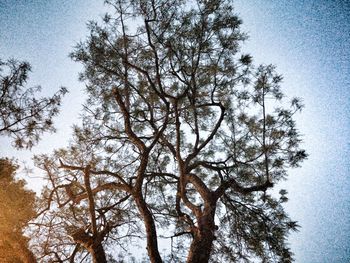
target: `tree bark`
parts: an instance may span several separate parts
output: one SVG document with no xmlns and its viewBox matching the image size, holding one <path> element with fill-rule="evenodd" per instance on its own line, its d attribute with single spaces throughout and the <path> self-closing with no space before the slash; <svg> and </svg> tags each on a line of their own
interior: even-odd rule
<svg viewBox="0 0 350 263">
<path fill-rule="evenodd" d="M 95 237 L 91 236 L 87 233 L 85 231 L 82 227 L 71 233 L 71 236 L 76 243 L 81 245 L 82 246 L 89 252 L 93 259 L 93 263 L 107 263 L 107 262 L 104 249 L 102 243 L 103 239 L 103 235 L 101 235 L 101 233 L 97 234 Z"/>
<path fill-rule="evenodd" d="M 146 231 L 147 243 L 147 249 L 150 260 L 153 263 L 161 263 L 163 262 L 161 257 L 159 253 L 158 247 L 157 234 L 155 225 L 154 220 L 152 214 L 149 210 L 142 196 L 136 196 L 135 199 L 138 208 L 141 215 L 142 215 Z"/>
<path fill-rule="evenodd" d="M 198 226 L 193 231 L 193 238 L 187 259 L 187 263 L 205 263 L 209 262 L 211 250 L 212 250 L 213 241 L 216 239 L 215 234 L 216 227 L 214 218 L 216 206 L 213 204 L 211 205 L 207 204 L 204 208 L 202 215 L 199 217 L 197 217 L 198 222 Z"/>
<path fill-rule="evenodd" d="M 107 262 L 104 249 L 101 243 L 94 245 L 91 249 L 90 253 L 91 253 L 93 259 L 93 263 L 107 263 Z"/>
</svg>

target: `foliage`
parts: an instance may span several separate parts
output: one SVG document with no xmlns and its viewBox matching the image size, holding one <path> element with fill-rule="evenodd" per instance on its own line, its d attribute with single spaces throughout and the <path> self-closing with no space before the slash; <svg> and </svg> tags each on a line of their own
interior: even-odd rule
<svg viewBox="0 0 350 263">
<path fill-rule="evenodd" d="M 74 140 L 69 148 L 60 150 L 50 157 L 40 156 L 37 164 L 48 173 L 49 184 L 43 195 L 45 203 L 56 202 L 60 209 L 60 199 L 65 200 L 67 205 L 78 208 L 75 198 L 65 186 L 76 182 L 81 183 L 88 173 L 91 185 L 86 184 L 77 193 L 85 198 L 91 219 L 84 232 L 87 236 L 98 237 L 93 214 L 98 214 L 100 203 L 117 204 L 122 196 L 130 195 L 130 203 L 124 211 L 139 215 L 134 218 L 143 225 L 148 255 L 151 262 L 221 262 L 248 262 L 259 259 L 263 262 L 291 262 L 293 257 L 286 240 L 290 231 L 297 229 L 297 224 L 289 218 L 283 208 L 283 203 L 287 200 L 284 191 L 279 199 L 269 194 L 269 189 L 287 176 L 287 169 L 298 166 L 307 155 L 299 146 L 301 141 L 292 116 L 303 107 L 299 100 L 294 98 L 288 106 L 280 87 L 282 78 L 272 65 L 253 66 L 251 55 L 239 53 L 239 46 L 246 37 L 240 30 L 241 21 L 234 13 L 231 1 L 220 0 L 174 1 L 155 1 L 132 0 L 128 1 L 106 1 L 114 8 L 113 15 L 105 15 L 102 26 L 94 22 L 89 23 L 90 34 L 85 42 L 79 43 L 71 56 L 86 67 L 80 78 L 86 82 L 88 98 L 83 115 L 83 124 L 74 128 Z M 162 257 L 157 244 L 161 237 L 159 233 L 171 235 L 172 244 L 168 255 Z M 102 242 L 105 249 L 111 246 L 110 239 L 106 238 Z M 107 220 L 115 221 L 111 215 L 104 214 Z M 128 239 L 135 240 L 131 233 Z M 116 199 L 107 197 L 115 194 Z"/>
<path fill-rule="evenodd" d="M 34 217 L 35 213 L 34 206 L 35 196 L 34 192 L 30 191 L 25 188 L 25 184 L 23 180 L 15 180 L 15 172 L 18 166 L 8 159 L 0 159 L 0 240 L 0 261 L 5 263 L 26 262 L 36 262 L 34 256 L 28 249 L 28 240 L 23 234 L 23 230 L 27 225 L 30 220 Z"/>
<path fill-rule="evenodd" d="M 39 139 L 41 134 L 46 131 L 54 131 L 52 119 L 58 112 L 62 96 L 68 91 L 62 87 L 55 95 L 49 98 L 35 98 L 34 96 L 42 88 L 39 86 L 28 88 L 24 87 L 27 81 L 29 73 L 31 69 L 30 65 L 26 62 L 21 62 L 14 60 L 0 61 L 0 84 L 1 88 L 0 93 L 0 135 L 5 135 L 11 137 L 16 148 L 31 148 Z"/>
</svg>

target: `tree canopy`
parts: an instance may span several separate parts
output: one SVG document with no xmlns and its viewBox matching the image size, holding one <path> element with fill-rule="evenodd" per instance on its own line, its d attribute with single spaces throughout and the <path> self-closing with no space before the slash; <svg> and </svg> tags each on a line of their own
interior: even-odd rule
<svg viewBox="0 0 350 263">
<path fill-rule="evenodd" d="M 34 256 L 28 248 L 28 239 L 23 234 L 23 229 L 27 226 L 29 221 L 35 216 L 35 211 L 34 207 L 35 199 L 35 193 L 26 189 L 24 181 L 15 179 L 15 173 L 18 167 L 10 159 L 0 159 L 0 241 L 0 261 L 6 263 L 16 263 L 20 262 L 29 263 L 35 263 L 36 261 Z"/>
<path fill-rule="evenodd" d="M 47 131 L 54 131 L 52 117 L 58 114 L 62 96 L 68 91 L 62 87 L 53 97 L 37 98 L 34 96 L 41 90 L 41 86 L 26 88 L 25 86 L 28 79 L 28 74 L 31 70 L 30 64 L 26 62 L 22 62 L 12 59 L 5 61 L 0 60 L 0 121 L 0 136 L 9 136 L 13 141 L 15 148 L 30 148 L 39 141 L 41 135 Z"/>
<path fill-rule="evenodd" d="M 287 199 L 285 190 L 281 190 L 279 196 L 271 194 L 270 189 L 281 180 L 285 179 L 289 168 L 297 167 L 307 154 L 299 146 L 301 139 L 292 116 L 303 107 L 300 100 L 295 98 L 288 103 L 280 87 L 282 78 L 272 65 L 254 66 L 250 55 L 240 53 L 240 46 L 247 36 L 240 31 L 241 20 L 235 15 L 231 0 L 168 1 L 117 0 L 107 2 L 113 8 L 112 15 L 107 14 L 101 23 L 89 22 L 90 33 L 86 40 L 78 44 L 71 55 L 72 59 L 85 65 L 80 77 L 85 82 L 88 99 L 83 112 L 82 125 L 75 125 L 73 143 L 67 148 L 58 150 L 51 156 L 37 156 L 37 164 L 47 172 L 48 183 L 42 194 L 36 237 L 41 241 L 35 249 L 45 261 L 56 260 L 71 262 L 78 259 L 105 262 L 120 253 L 138 239 L 146 240 L 149 262 L 250 262 L 255 259 L 264 262 L 291 262 L 293 258 L 287 242 L 288 233 L 297 229 L 297 223 L 289 218 L 282 205 Z M 160 251 L 159 243 L 168 238 L 171 242 L 165 254 Z"/>
</svg>

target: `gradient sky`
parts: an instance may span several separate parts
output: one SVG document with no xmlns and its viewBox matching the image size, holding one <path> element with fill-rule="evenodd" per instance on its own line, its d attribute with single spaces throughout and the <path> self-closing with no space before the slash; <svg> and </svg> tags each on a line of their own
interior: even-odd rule
<svg viewBox="0 0 350 263">
<path fill-rule="evenodd" d="M 306 107 L 303 112 L 297 116 L 297 123 L 305 141 L 304 146 L 310 155 L 301 168 L 291 171 L 287 182 L 277 185 L 277 189 L 284 187 L 288 189 L 290 199 L 287 208 L 292 218 L 298 221 L 302 227 L 299 233 L 293 234 L 290 239 L 291 245 L 296 255 L 296 262 L 307 263 L 350 262 L 350 110 L 350 1 L 344 0 L 293 0 L 266 0 L 236 0 L 236 11 L 243 20 L 243 29 L 251 36 L 241 49 L 253 55 L 255 63 L 276 64 L 278 70 L 284 77 L 284 91 L 289 96 L 303 97 Z M 77 75 L 82 66 L 71 61 L 68 56 L 76 42 L 83 39 L 87 33 L 86 22 L 92 19 L 99 19 L 106 9 L 99 0 L 0 0 L 0 58 L 5 59 L 10 57 L 29 61 L 33 67 L 33 72 L 30 76 L 30 85 L 40 84 L 43 88 L 43 95 L 50 95 L 61 86 L 67 87 L 70 91 L 63 104 L 62 113 L 56 120 L 57 134 L 44 136 L 42 142 L 31 151 L 14 151 L 6 139 L 0 139 L 0 156 L 13 156 L 31 165 L 30 157 L 35 153 L 49 153 L 54 148 L 66 144 L 71 133 L 70 127 L 76 122 L 84 97 L 83 92 L 84 84 L 77 81 Z M 41 183 L 39 178 L 30 178 L 30 186 L 35 188 Z"/>
</svg>

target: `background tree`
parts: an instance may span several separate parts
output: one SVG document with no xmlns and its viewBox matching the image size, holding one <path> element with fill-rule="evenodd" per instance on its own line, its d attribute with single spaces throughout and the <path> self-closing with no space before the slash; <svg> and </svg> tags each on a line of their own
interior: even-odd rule
<svg viewBox="0 0 350 263">
<path fill-rule="evenodd" d="M 43 132 L 48 131 L 54 131 L 52 120 L 53 116 L 57 115 L 62 96 L 68 91 L 62 87 L 52 98 L 35 98 L 35 93 L 39 92 L 41 87 L 26 88 L 24 87 L 27 81 L 30 70 L 30 65 L 26 62 L 21 62 L 14 60 L 0 61 L 0 136 L 8 136 L 13 139 L 14 146 L 17 148 L 31 148 L 39 139 Z M 28 238 L 23 235 L 24 230 L 30 220 L 34 218 L 35 214 L 35 209 L 34 205 L 35 197 L 35 193 L 24 188 L 25 184 L 24 180 L 15 180 L 15 171 L 19 168 L 14 162 L 8 159 L 0 159 L 0 195 L 1 199 L 0 210 L 0 262 L 36 262 L 34 255 L 28 248 Z"/>
<path fill-rule="evenodd" d="M 23 234 L 23 229 L 34 216 L 35 214 L 34 205 L 35 197 L 35 193 L 26 189 L 24 181 L 15 179 L 15 173 L 18 167 L 10 159 L 0 159 L 0 241 L 0 261 L 6 263 L 24 262 L 25 263 L 35 263 L 36 259 L 32 253 L 28 248 L 28 239 Z"/>
<path fill-rule="evenodd" d="M 16 148 L 31 148 L 39 139 L 41 134 L 46 131 L 54 131 L 52 119 L 58 112 L 62 96 L 68 91 L 62 87 L 54 96 L 43 98 L 35 98 L 35 94 L 41 90 L 40 86 L 29 88 L 24 87 L 27 81 L 31 68 L 28 62 L 20 62 L 14 59 L 6 61 L 0 60 L 0 83 L 1 87 L 0 94 L 0 135 L 5 135 L 11 137 Z"/>
<path fill-rule="evenodd" d="M 286 241 L 289 231 L 297 228 L 296 222 L 290 220 L 282 205 L 287 199 L 284 189 L 277 198 L 269 194 L 269 189 L 286 177 L 287 168 L 298 166 L 306 156 L 305 151 L 299 148 L 300 138 L 293 119 L 294 113 L 301 109 L 302 105 L 298 99 L 292 99 L 291 106 L 287 106 L 280 88 L 282 77 L 275 72 L 275 67 L 270 65 L 253 66 L 251 56 L 239 53 L 239 45 L 246 37 L 240 30 L 241 21 L 234 13 L 231 1 L 220 0 L 208 1 L 107 1 L 114 9 L 115 15 L 106 15 L 102 26 L 94 22 L 89 23 L 90 35 L 85 42 L 80 43 L 72 54 L 73 59 L 82 63 L 85 69 L 80 78 L 87 83 L 88 100 L 85 107 L 82 126 L 75 128 L 76 143 L 72 144 L 81 158 L 72 157 L 67 151 L 52 157 L 51 166 L 69 171 L 79 170 L 87 172 L 90 176 L 96 198 L 106 190 L 130 196 L 144 226 L 148 255 L 151 262 L 171 261 L 176 262 L 249 262 L 253 259 L 259 259 L 263 262 L 292 262 L 292 254 Z M 173 242 L 168 256 L 161 256 L 158 245 L 160 233 L 171 233 Z M 46 157 L 41 157 L 42 167 L 56 180 L 61 176 L 59 172 L 52 173 L 44 166 Z M 102 174 L 105 179 L 99 184 L 98 179 Z M 85 187 L 84 194 L 88 196 L 89 189 Z M 56 187 L 52 183 L 51 192 Z"/>
</svg>

